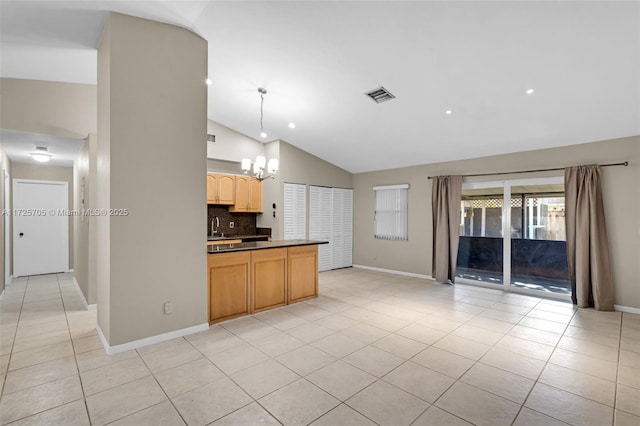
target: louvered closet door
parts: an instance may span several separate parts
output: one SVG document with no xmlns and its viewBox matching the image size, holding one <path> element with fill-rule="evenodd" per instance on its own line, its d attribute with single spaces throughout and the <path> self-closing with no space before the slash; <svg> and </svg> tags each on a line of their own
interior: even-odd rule
<svg viewBox="0 0 640 426">
<path fill-rule="evenodd" d="M 324 187 L 310 186 L 309 191 L 309 238 L 313 240 L 318 240 L 329 241 L 329 244 L 325 244 L 319 245 L 319 260 L 318 258 L 319 271 L 324 271 L 332 269 L 333 265 L 333 245 L 332 241 L 333 229 L 333 221 L 332 214 L 333 210 L 332 203 L 332 189 Z"/>
<path fill-rule="evenodd" d="M 302 184 L 298 184 L 284 183 L 284 239 L 306 239 L 306 185 Z"/>
<path fill-rule="evenodd" d="M 343 217 L 343 223 L 342 221 L 343 230 L 342 234 L 344 239 L 343 243 L 342 258 L 342 267 L 351 267 L 353 263 L 352 261 L 353 245 L 353 189 L 342 189 L 343 193 L 343 209 L 342 213 Z"/>
<path fill-rule="evenodd" d="M 343 212 L 344 196 L 342 190 L 337 188 L 332 188 L 333 206 L 333 221 L 332 240 L 333 244 L 332 253 L 332 269 L 343 268 L 343 247 L 344 243 L 343 230 L 343 226 L 344 218 L 342 212 Z"/>
<path fill-rule="evenodd" d="M 353 222 L 352 189 L 333 188 L 332 192 L 333 200 L 333 226 L 332 239 L 333 243 L 332 254 L 332 269 L 348 267 L 352 266 L 352 220 Z"/>
</svg>

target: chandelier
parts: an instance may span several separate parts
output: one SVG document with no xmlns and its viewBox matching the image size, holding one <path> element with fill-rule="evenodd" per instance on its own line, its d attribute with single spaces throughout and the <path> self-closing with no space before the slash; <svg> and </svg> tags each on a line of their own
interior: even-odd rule
<svg viewBox="0 0 640 426">
<path fill-rule="evenodd" d="M 267 161 L 264 151 L 264 142 L 261 142 L 261 150 L 259 155 L 258 155 L 253 163 L 253 173 L 255 178 L 261 181 L 270 178 L 275 178 L 279 167 L 279 160 L 276 158 L 272 158 Z M 264 130 L 263 122 L 264 112 L 263 114 L 264 96 L 268 92 L 263 88 L 258 88 L 258 92 L 260 95 L 260 137 L 264 139 L 268 136 Z M 252 168 L 252 161 L 248 158 L 242 158 L 241 167 L 246 175 Z"/>
</svg>

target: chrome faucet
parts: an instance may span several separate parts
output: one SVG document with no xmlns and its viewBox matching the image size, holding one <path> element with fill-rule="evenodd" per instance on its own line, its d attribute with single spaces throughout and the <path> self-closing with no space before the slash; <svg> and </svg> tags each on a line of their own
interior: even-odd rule
<svg viewBox="0 0 640 426">
<path fill-rule="evenodd" d="M 219 227 L 219 218 L 218 216 L 214 216 L 212 219 L 211 224 L 211 236 L 215 236 Z"/>
</svg>

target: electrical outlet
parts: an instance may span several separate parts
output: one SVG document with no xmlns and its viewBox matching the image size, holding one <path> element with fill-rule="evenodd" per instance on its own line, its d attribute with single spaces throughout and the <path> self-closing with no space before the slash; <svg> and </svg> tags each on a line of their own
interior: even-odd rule
<svg viewBox="0 0 640 426">
<path fill-rule="evenodd" d="M 171 314 L 173 311 L 172 302 L 168 302 L 164 303 L 164 314 Z"/>
<path fill-rule="evenodd" d="M 229 229 L 233 229 L 235 225 L 234 222 L 230 222 L 229 227 L 231 228 Z"/>
</svg>

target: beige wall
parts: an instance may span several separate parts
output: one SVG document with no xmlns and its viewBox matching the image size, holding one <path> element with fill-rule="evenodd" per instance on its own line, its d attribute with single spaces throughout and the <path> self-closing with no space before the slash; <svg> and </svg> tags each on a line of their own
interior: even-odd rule
<svg viewBox="0 0 640 426">
<path fill-rule="evenodd" d="M 640 273 L 640 263 L 637 258 L 640 250 L 640 155 L 640 136 L 607 141 L 466 160 L 382 171 L 354 174 L 354 264 L 364 265 L 419 274 L 431 275 L 432 241 L 431 182 L 427 177 L 436 175 L 484 173 L 559 167 L 595 163 L 599 164 L 628 161 L 629 167 L 610 167 L 602 169 L 603 187 L 607 225 L 609 234 L 616 295 L 614 302 L 618 305 L 640 308 L 640 294 L 637 284 Z M 374 202 L 373 185 L 409 183 L 409 241 L 385 241 L 373 239 L 373 208 Z M 563 172 L 548 172 L 477 178 L 465 178 L 465 182 L 548 176 L 561 176 Z"/>
<path fill-rule="evenodd" d="M 11 205 L 5 205 L 5 194 L 4 173 L 5 169 L 9 175 L 9 188 L 8 186 L 9 196 L 11 193 L 11 164 L 6 154 L 1 145 L 0 146 L 0 203 L 2 210 L 7 210 L 11 208 Z M 10 229 L 5 229 L 5 216 L 1 216 L 0 219 L 3 223 L 0 223 L 0 295 L 4 291 L 6 283 L 5 282 L 5 255 L 9 256 L 10 253 L 5 252 L 5 235 L 10 235 Z"/>
<path fill-rule="evenodd" d="M 97 267 L 96 263 L 98 242 L 97 237 L 97 222 L 100 217 L 92 216 L 74 216 L 73 220 L 74 238 L 74 267 L 76 280 L 89 305 L 95 305 L 97 301 Z M 90 134 L 74 161 L 73 175 L 74 179 L 74 210 L 79 211 L 96 210 L 97 142 L 97 134 Z"/>
<path fill-rule="evenodd" d="M 112 217 L 98 223 L 98 239 L 106 237 L 98 253 L 98 264 L 109 276 L 98 283 L 98 322 L 110 346 L 116 345 L 207 323 L 206 248 L 202 240 L 206 234 L 206 175 L 207 93 L 207 41 L 182 28 L 110 12 L 98 53 L 98 192 L 110 194 L 99 200 L 100 207 L 130 209 L 127 217 Z M 173 302 L 173 314 L 163 314 L 164 302 Z"/>
<path fill-rule="evenodd" d="M 111 19 L 106 20 L 97 54 L 97 120 L 97 132 L 95 191 L 95 208 L 108 210 L 110 206 L 111 182 L 110 184 L 111 111 Z M 96 286 L 97 304 L 97 323 L 107 342 L 111 342 L 111 298 L 110 275 L 111 271 L 110 254 L 110 217 L 98 216 L 95 220 Z"/>
<path fill-rule="evenodd" d="M 279 141 L 269 143 L 265 147 L 265 156 L 268 158 L 279 158 L 279 171 L 275 178 L 263 181 L 263 213 L 257 216 L 256 225 L 259 227 L 271 228 L 271 235 L 273 240 L 278 240 L 283 239 L 283 214 L 284 190 L 282 174 L 283 170 L 287 167 L 286 161 L 282 161 L 280 148 L 284 144 Z M 276 216 L 274 219 L 272 205 L 276 204 Z"/>
<path fill-rule="evenodd" d="M 0 127 L 6 129 L 57 136 L 83 139 L 90 133 L 96 133 L 96 85 L 31 80 L 0 78 Z"/>
<path fill-rule="evenodd" d="M 74 238 L 73 242 L 74 250 L 74 274 L 77 282 L 88 303 L 96 303 L 90 301 L 89 266 L 89 221 L 92 219 L 88 216 L 76 216 L 72 219 Z M 88 209 L 89 191 L 89 145 L 88 141 L 83 146 L 74 161 L 73 176 L 74 195 L 73 202 L 73 208 L 77 211 L 82 211 Z"/>
<path fill-rule="evenodd" d="M 12 179 L 25 179 L 38 180 L 63 181 L 68 183 L 68 208 L 72 210 L 74 203 L 74 192 L 73 169 L 70 167 L 52 166 L 37 164 L 32 164 L 12 162 L 11 165 Z M 69 269 L 74 269 L 74 236 L 73 219 L 70 215 L 69 220 Z"/>
<path fill-rule="evenodd" d="M 236 131 L 211 120 L 208 120 L 208 133 L 215 135 L 216 142 L 207 142 L 207 157 L 212 159 L 236 162 L 240 162 L 242 158 L 255 158 L 260 152 L 260 142 Z"/>
</svg>

